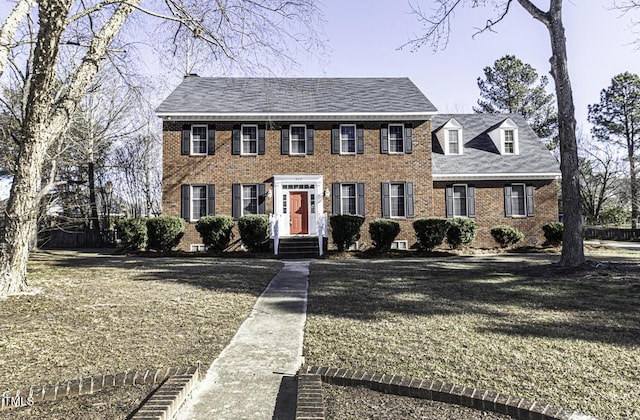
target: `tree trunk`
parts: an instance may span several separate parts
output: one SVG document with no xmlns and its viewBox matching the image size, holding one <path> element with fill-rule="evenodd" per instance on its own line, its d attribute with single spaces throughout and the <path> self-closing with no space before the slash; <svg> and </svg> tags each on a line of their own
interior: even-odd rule
<svg viewBox="0 0 640 420">
<path fill-rule="evenodd" d="M 561 9 L 562 0 L 554 0 L 548 16 L 548 28 L 550 35 L 552 50 L 551 64 L 552 68 L 551 73 L 554 79 L 558 104 L 558 120 L 561 158 L 562 190 L 564 225 L 562 255 L 559 263 L 564 266 L 578 266 L 585 261 L 583 245 L 583 227 L 582 222 L 576 130 L 575 111 L 568 69 L 565 37 Z"/>
<path fill-rule="evenodd" d="M 630 182 L 631 204 L 631 217 L 632 229 L 637 229 L 638 209 L 638 191 L 637 178 L 635 157 L 631 152 L 628 157 L 629 162 L 630 174 Z"/>
</svg>

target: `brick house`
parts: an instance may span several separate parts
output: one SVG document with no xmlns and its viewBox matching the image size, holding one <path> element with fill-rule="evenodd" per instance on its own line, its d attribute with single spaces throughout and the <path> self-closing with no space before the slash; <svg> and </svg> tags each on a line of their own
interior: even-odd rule
<svg viewBox="0 0 640 420">
<path fill-rule="evenodd" d="M 376 218 L 392 218 L 400 223 L 402 230 L 395 245 L 399 248 L 410 247 L 416 242 L 411 223 L 416 218 L 434 216 L 475 217 L 481 227 L 477 244 L 494 246 L 488 231 L 495 224 L 510 224 L 518 227 L 530 237 L 540 237 L 540 224 L 558 218 L 555 180 L 559 175 L 558 164 L 521 117 L 510 115 L 438 115 L 434 106 L 408 78 L 203 78 L 193 75 L 185 78 L 157 109 L 157 115 L 163 119 L 163 211 L 165 215 L 182 217 L 188 222 L 181 249 L 199 250 L 201 242 L 194 223 L 202 216 L 211 214 L 228 215 L 238 218 L 247 214 L 269 214 L 281 237 L 318 237 L 328 214 L 358 214 L 366 217 L 360 247 L 370 244 L 366 223 Z"/>
</svg>

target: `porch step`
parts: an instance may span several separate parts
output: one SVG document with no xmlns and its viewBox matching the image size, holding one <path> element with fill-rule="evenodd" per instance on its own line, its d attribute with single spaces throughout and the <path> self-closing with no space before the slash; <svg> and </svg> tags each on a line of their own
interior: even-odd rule
<svg viewBox="0 0 640 420">
<path fill-rule="evenodd" d="M 318 238 L 310 237 L 295 237 L 293 238 L 281 238 L 279 242 L 279 257 L 282 259 L 292 259 L 313 258 L 317 258 L 319 255 Z"/>
</svg>

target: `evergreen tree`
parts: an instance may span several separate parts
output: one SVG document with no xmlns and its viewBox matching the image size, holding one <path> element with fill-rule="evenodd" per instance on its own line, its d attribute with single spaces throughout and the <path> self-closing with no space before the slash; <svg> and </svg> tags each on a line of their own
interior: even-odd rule
<svg viewBox="0 0 640 420">
<path fill-rule="evenodd" d="M 534 131 L 540 138 L 549 140 L 548 145 L 549 149 L 554 149 L 557 144 L 557 112 L 555 106 L 555 96 L 551 93 L 547 93 L 546 88 L 549 79 L 545 76 L 539 76 L 536 70 L 530 65 L 511 55 L 507 55 L 495 61 L 493 67 L 484 67 L 484 78 L 477 79 L 481 99 L 478 100 L 478 106 L 473 108 L 476 113 L 510 113 L 522 115 L 528 122 Z"/>
</svg>

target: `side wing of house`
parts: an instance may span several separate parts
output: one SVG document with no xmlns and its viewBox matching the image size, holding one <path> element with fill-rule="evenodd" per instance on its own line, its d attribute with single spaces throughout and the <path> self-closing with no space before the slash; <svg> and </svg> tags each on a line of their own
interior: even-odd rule
<svg viewBox="0 0 640 420">
<path fill-rule="evenodd" d="M 433 201 L 435 216 L 451 218 L 456 217 L 474 217 L 480 228 L 474 245 L 492 247 L 497 245 L 490 234 L 491 228 L 498 225 L 508 225 L 520 229 L 525 235 L 525 242 L 531 244 L 542 243 L 544 239 L 541 227 L 546 222 L 558 220 L 558 199 L 557 180 L 560 175 L 558 162 L 544 146 L 522 117 L 513 115 L 491 114 L 465 114 L 461 115 L 437 115 L 432 122 Z"/>
</svg>

